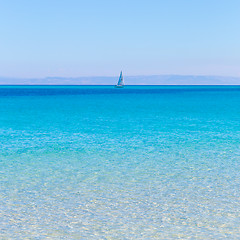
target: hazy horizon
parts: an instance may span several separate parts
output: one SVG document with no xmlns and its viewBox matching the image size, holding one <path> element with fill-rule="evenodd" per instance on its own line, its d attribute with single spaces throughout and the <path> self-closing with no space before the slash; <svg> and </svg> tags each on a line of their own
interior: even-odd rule
<svg viewBox="0 0 240 240">
<path fill-rule="evenodd" d="M 226 77 L 222 76 L 186 75 L 139 75 L 137 76 L 124 76 L 126 86 L 127 85 L 240 85 L 240 77 Z M 85 77 L 57 77 L 35 78 L 20 78 L 0 77 L 0 85 L 115 85 L 118 79 L 118 76 L 87 76 Z"/>
</svg>

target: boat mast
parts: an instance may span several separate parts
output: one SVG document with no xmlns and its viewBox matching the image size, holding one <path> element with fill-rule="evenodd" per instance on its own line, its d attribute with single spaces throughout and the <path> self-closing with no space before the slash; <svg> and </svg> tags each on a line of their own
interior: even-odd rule
<svg viewBox="0 0 240 240">
<path fill-rule="evenodd" d="M 123 76 L 122 75 L 122 71 L 121 71 L 118 83 L 117 85 L 122 86 L 124 85 Z"/>
</svg>

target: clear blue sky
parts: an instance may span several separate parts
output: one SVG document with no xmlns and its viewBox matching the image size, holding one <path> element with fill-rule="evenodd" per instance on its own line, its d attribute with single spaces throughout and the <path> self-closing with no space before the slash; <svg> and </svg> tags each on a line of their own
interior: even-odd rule
<svg viewBox="0 0 240 240">
<path fill-rule="evenodd" d="M 240 0 L 151 0 L 147 1 L 135 0 L 110 1 L 106 0 L 90 0 L 86 1 L 76 0 L 0 0 L 0 76 L 21 77 L 34 77 L 57 76 L 67 77 L 88 76 L 109 76 L 118 75 L 121 69 L 128 75 L 182 74 L 207 75 L 240 76 Z"/>
</svg>

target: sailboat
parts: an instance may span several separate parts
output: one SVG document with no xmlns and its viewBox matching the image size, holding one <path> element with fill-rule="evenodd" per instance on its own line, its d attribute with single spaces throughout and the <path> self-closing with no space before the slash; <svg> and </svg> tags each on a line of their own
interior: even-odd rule
<svg viewBox="0 0 240 240">
<path fill-rule="evenodd" d="M 124 86 L 124 81 L 122 73 L 122 71 L 121 71 L 119 79 L 117 85 L 114 86 L 117 88 L 123 88 Z"/>
</svg>

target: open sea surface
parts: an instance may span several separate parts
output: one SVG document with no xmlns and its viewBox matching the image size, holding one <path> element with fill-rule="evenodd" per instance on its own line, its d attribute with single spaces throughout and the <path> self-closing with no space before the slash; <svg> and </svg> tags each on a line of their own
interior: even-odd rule
<svg viewBox="0 0 240 240">
<path fill-rule="evenodd" d="M 0 239 L 34 239 L 38 240 L 47 239 L 91 239 L 95 240 L 138 239 L 240 239 L 240 86 L 128 86 L 123 89 L 116 89 L 112 86 L 0 86 Z"/>
</svg>

